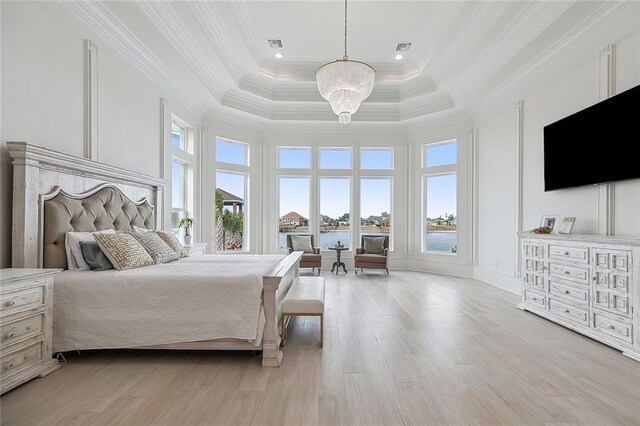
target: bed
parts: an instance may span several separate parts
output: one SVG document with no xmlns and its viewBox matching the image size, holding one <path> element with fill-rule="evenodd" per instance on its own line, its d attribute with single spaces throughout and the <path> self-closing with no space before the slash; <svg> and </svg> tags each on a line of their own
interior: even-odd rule
<svg viewBox="0 0 640 426">
<path fill-rule="evenodd" d="M 301 253 L 295 252 L 289 255 L 207 255 L 184 258 L 174 262 L 125 271 L 67 271 L 64 243 L 65 232 L 111 229 L 131 231 L 133 226 L 157 229 L 162 222 L 162 211 L 153 206 L 163 205 L 164 180 L 20 142 L 9 142 L 8 147 L 13 159 L 14 170 L 12 263 L 14 267 L 38 267 L 62 269 L 54 283 L 54 351 L 107 348 L 204 349 L 262 350 L 262 366 L 279 366 L 282 358 L 277 330 L 281 303 L 298 272 Z"/>
</svg>

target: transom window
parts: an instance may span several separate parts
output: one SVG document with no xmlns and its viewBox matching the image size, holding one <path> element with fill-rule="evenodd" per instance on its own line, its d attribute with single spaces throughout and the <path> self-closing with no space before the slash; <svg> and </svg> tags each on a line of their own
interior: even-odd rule
<svg viewBox="0 0 640 426">
<path fill-rule="evenodd" d="M 337 169 L 344 170 L 352 168 L 352 150 L 349 148 L 319 148 L 319 169 Z"/>
<path fill-rule="evenodd" d="M 282 169 L 309 169 L 311 166 L 311 149 L 308 147 L 278 147 L 278 167 Z"/>
<path fill-rule="evenodd" d="M 244 166 L 248 166 L 248 146 L 244 143 L 226 140 L 218 138 L 216 141 L 216 161 L 219 162 Z"/>
<path fill-rule="evenodd" d="M 393 169 L 393 149 L 387 148 L 361 148 L 360 153 L 360 168 L 364 170 L 389 170 Z"/>
</svg>

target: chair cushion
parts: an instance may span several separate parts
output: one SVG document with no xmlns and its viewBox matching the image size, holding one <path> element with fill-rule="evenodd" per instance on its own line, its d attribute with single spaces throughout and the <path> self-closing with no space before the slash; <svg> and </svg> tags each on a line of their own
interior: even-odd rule
<svg viewBox="0 0 640 426">
<path fill-rule="evenodd" d="M 353 259 L 357 262 L 378 263 L 385 264 L 387 261 L 387 257 L 383 255 L 371 254 L 356 254 Z"/>
<path fill-rule="evenodd" d="M 313 248 L 311 242 L 311 235 L 291 235 L 291 242 L 293 251 L 302 251 L 305 253 L 313 253 Z"/>
<path fill-rule="evenodd" d="M 319 314 L 324 312 L 325 286 L 323 277 L 298 277 L 294 282 L 281 306 L 282 313 L 286 315 L 287 313 L 304 314 Z"/>
<path fill-rule="evenodd" d="M 382 255 L 384 251 L 384 247 L 385 237 L 363 237 L 363 248 L 365 254 L 373 254 Z"/>
<path fill-rule="evenodd" d="M 320 254 L 306 253 L 302 255 L 301 261 L 304 262 L 309 262 L 314 261 L 321 262 L 322 255 Z"/>
</svg>

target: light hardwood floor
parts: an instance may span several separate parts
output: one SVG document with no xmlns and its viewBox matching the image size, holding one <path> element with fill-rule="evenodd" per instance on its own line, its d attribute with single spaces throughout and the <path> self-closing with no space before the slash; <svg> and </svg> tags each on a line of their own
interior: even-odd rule
<svg viewBox="0 0 640 426">
<path fill-rule="evenodd" d="M 245 352 L 98 351 L 68 356 L 69 362 L 61 370 L 11 391 L 0 399 L 2 423 L 7 425 L 58 424 L 368 424 L 540 424 L 545 423 L 640 424 L 640 364 L 625 357 L 617 351 L 515 307 L 519 297 L 477 281 L 421 273 L 392 271 L 388 278 L 378 272 L 355 277 L 352 270 L 347 276 L 326 275 L 325 347 L 318 347 L 319 318 L 296 318 L 292 321 L 282 368 L 262 368 L 258 358 Z"/>
</svg>

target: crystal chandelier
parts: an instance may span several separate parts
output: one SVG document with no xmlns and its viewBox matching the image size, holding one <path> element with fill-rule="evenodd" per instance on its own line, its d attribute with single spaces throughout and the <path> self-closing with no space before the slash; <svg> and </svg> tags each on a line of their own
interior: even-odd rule
<svg viewBox="0 0 640 426">
<path fill-rule="evenodd" d="M 344 57 L 328 63 L 319 68 L 316 74 L 316 78 L 320 95 L 328 101 L 334 113 L 338 115 L 340 123 L 347 124 L 351 122 L 351 115 L 357 111 L 362 101 L 369 97 L 372 91 L 375 77 L 375 70 L 369 65 L 363 62 L 349 60 L 347 54 L 347 0 L 345 0 L 345 16 Z"/>
</svg>

